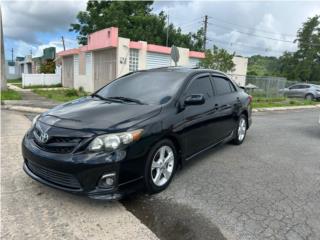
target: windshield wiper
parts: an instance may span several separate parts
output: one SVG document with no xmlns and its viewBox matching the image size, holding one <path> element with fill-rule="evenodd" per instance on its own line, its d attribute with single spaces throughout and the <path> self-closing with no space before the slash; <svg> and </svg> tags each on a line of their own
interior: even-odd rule
<svg viewBox="0 0 320 240">
<path fill-rule="evenodd" d="M 123 101 L 128 102 L 133 102 L 141 105 L 145 105 L 146 104 L 137 99 L 125 97 L 119 96 L 115 96 L 113 97 L 109 97 L 106 99 L 114 99 Z"/>
<path fill-rule="evenodd" d="M 90 96 L 95 97 L 97 97 L 102 100 L 108 101 L 111 102 L 109 101 L 116 102 L 120 102 L 109 98 L 106 98 L 96 93 L 94 93 Z"/>
</svg>

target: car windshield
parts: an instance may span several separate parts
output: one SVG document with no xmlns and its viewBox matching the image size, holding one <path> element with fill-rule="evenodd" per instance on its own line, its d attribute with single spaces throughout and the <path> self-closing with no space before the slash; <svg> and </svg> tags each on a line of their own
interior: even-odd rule
<svg viewBox="0 0 320 240">
<path fill-rule="evenodd" d="M 98 97 L 105 99 L 109 99 L 119 101 L 127 101 L 134 102 L 142 104 L 156 104 L 154 105 L 164 104 L 171 100 L 178 90 L 182 84 L 187 75 L 187 72 L 161 71 L 151 71 L 147 72 L 136 72 L 126 76 L 120 78 L 112 82 L 95 93 Z"/>
</svg>

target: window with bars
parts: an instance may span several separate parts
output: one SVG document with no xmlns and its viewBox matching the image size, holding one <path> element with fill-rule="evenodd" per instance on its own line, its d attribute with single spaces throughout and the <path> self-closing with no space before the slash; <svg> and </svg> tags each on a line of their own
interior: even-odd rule
<svg viewBox="0 0 320 240">
<path fill-rule="evenodd" d="M 139 50 L 135 49 L 130 49 L 129 64 L 129 70 L 130 72 L 135 71 L 139 70 L 138 69 L 139 59 Z"/>
</svg>

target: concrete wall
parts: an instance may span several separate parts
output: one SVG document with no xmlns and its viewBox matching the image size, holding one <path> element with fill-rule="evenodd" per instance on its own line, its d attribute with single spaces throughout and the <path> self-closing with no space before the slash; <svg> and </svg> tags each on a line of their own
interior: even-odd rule
<svg viewBox="0 0 320 240">
<path fill-rule="evenodd" d="M 22 74 L 22 85 L 23 87 L 28 86 L 40 85 L 47 86 L 52 85 L 61 84 L 61 74 L 57 73 L 58 74 Z"/>
<path fill-rule="evenodd" d="M 247 72 L 248 58 L 237 56 L 236 55 L 233 59 L 233 61 L 235 65 L 234 71 L 230 72 L 228 72 L 228 74 L 235 82 L 241 86 L 245 86 L 246 84 L 246 76 Z"/>
<path fill-rule="evenodd" d="M 21 78 L 21 73 L 19 64 L 16 62 L 15 61 L 15 66 L 10 66 L 8 65 L 8 61 L 6 61 L 5 66 L 5 73 L 6 79 L 14 79 Z"/>
<path fill-rule="evenodd" d="M 116 67 L 117 65 L 116 72 L 117 72 L 116 76 L 119 77 L 128 73 L 129 71 L 129 58 L 130 50 L 129 46 L 130 42 L 130 39 L 118 37 L 118 44 L 116 60 Z"/>
<path fill-rule="evenodd" d="M 78 90 L 81 86 L 85 91 L 89 92 L 93 92 L 94 90 L 93 77 L 93 64 L 92 52 L 84 52 L 82 57 L 80 58 L 79 59 L 79 55 L 74 55 L 74 88 Z M 80 65 L 82 65 L 83 66 L 81 70 L 81 74 L 80 71 Z M 80 64 L 79 60 L 80 61 L 84 61 L 84 62 Z"/>
</svg>

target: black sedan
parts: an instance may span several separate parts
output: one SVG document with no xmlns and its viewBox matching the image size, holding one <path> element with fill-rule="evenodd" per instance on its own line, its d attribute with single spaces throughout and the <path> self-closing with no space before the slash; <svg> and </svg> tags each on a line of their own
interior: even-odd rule
<svg viewBox="0 0 320 240">
<path fill-rule="evenodd" d="M 143 188 L 150 193 L 156 193 L 165 189 L 170 183 L 176 170 L 198 154 L 221 143 L 232 141 L 235 144 L 241 144 L 251 123 L 251 96 L 248 95 L 224 74 L 220 72 L 211 70 L 174 67 L 167 67 L 130 73 L 113 81 L 90 96 L 60 105 L 34 119 L 31 129 L 26 134 L 22 143 L 24 162 L 23 168 L 28 175 L 38 181 L 49 186 L 70 192 L 83 194 L 96 199 L 117 199 L 127 194 Z"/>
</svg>

